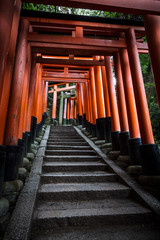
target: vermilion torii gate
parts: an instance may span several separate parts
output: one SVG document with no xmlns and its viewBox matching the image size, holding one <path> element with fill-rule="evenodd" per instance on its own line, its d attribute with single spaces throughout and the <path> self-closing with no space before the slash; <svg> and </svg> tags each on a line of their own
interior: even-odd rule
<svg viewBox="0 0 160 240">
<path fill-rule="evenodd" d="M 160 99 L 159 69 L 160 61 L 160 2 L 151 0 L 139 1 L 138 0 L 121 2 L 116 0 L 112 1 L 78 0 L 65 1 L 37 0 L 33 3 L 54 4 L 64 6 L 117 11 L 127 13 L 143 14 L 145 25 L 132 21 L 120 21 L 104 19 L 103 20 L 85 17 L 43 14 L 30 11 L 22 11 L 20 17 L 21 0 L 14 2 L 10 0 L 1 0 L 0 5 L 0 102 L 0 119 L 1 123 L 0 134 L 0 150 L 1 154 L 0 169 L 0 183 L 17 179 L 18 168 L 23 157 L 23 147 L 26 146 L 28 151 L 35 137 L 44 122 L 46 114 L 48 82 L 53 84 L 56 91 L 57 83 L 76 83 L 77 99 L 72 99 L 65 101 L 65 109 L 72 109 L 66 111 L 66 119 L 74 118 L 77 113 L 79 123 L 83 122 L 89 132 L 99 139 L 104 139 L 108 142 L 112 141 L 112 151 L 120 150 L 121 155 L 127 155 L 129 150 L 131 165 L 142 164 L 144 175 L 160 175 L 160 158 L 158 149 L 154 142 L 152 130 L 138 54 L 148 53 L 149 48 L 156 86 L 158 99 Z M 116 80 L 116 92 L 114 87 L 112 66 L 114 67 Z M 146 33 L 148 44 L 144 42 L 142 38 Z M 34 2 L 31 0 L 25 0 L 22 2 Z M 56 93 L 54 97 L 56 102 Z"/>
</svg>

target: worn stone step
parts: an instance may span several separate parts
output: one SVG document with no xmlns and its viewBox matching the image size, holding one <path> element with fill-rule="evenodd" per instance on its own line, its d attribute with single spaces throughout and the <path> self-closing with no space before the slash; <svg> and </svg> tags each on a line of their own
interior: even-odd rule
<svg viewBox="0 0 160 240">
<path fill-rule="evenodd" d="M 67 162 L 63 161 L 65 162 L 44 162 L 43 167 L 42 165 L 43 172 L 71 172 L 76 171 L 74 172 L 85 171 L 103 171 L 107 169 L 107 165 L 100 162 Z"/>
<path fill-rule="evenodd" d="M 83 240 L 133 240 L 159 240 L 160 238 L 160 231 L 159 226 L 150 223 L 148 224 L 142 224 L 138 223 L 140 224 L 122 225 L 116 225 L 115 227 L 115 224 L 106 226 L 98 227 L 94 226 L 92 227 L 80 226 L 68 227 L 70 226 L 64 227 L 63 226 L 63 230 L 57 229 L 53 229 L 49 231 L 45 231 L 38 229 L 38 231 L 33 232 L 31 238 L 31 240 Z"/>
<path fill-rule="evenodd" d="M 50 200 L 54 201 L 71 200 L 84 200 L 103 199 L 114 197 L 120 198 L 127 197 L 129 196 L 131 192 L 130 188 L 120 183 L 111 182 L 107 183 L 67 183 L 49 184 L 45 184 L 41 185 L 39 190 L 38 193 L 39 198 L 45 200 L 45 201 Z"/>
<path fill-rule="evenodd" d="M 119 224 L 126 224 L 126 225 L 130 224 L 151 222 L 153 219 L 153 214 L 150 210 L 135 203 L 126 199 L 120 199 L 118 202 L 113 199 L 107 200 L 92 201 L 74 202 L 58 202 L 57 204 L 53 202 L 48 202 L 39 206 L 36 210 L 34 216 L 34 220 L 37 228 L 48 230 L 53 228 L 57 229 L 62 228 L 68 226 L 102 226 L 114 224 L 118 225 Z"/>
<path fill-rule="evenodd" d="M 101 158 L 100 157 L 95 155 L 95 156 L 84 155 L 78 154 L 80 155 L 60 155 L 60 152 L 58 156 L 58 154 L 56 155 L 46 155 L 44 158 L 45 161 L 50 162 L 97 162 L 101 160 Z"/>
<path fill-rule="evenodd" d="M 76 150 L 80 151 L 82 150 L 86 150 L 93 149 L 89 146 L 71 146 L 57 145 L 48 145 L 47 148 L 47 150 Z"/>
<path fill-rule="evenodd" d="M 48 140 L 47 145 L 62 145 L 66 146 L 64 145 L 69 146 L 88 146 L 88 143 L 86 142 L 67 142 L 69 141 L 63 142 L 55 142 L 49 141 Z"/>
<path fill-rule="evenodd" d="M 48 142 L 54 142 L 52 143 L 57 142 L 63 142 L 61 143 L 65 142 L 69 142 L 67 143 L 72 142 L 86 142 L 84 139 L 78 138 L 79 139 L 75 138 L 71 139 L 71 138 L 68 137 L 68 138 L 63 139 L 65 138 L 56 138 L 50 139 L 49 137 Z"/>
<path fill-rule="evenodd" d="M 51 183 L 69 183 L 74 182 L 81 183 L 98 182 L 115 181 L 117 180 L 116 174 L 111 173 L 107 172 L 102 172 L 98 171 L 100 172 L 72 172 L 66 173 L 62 172 L 56 173 L 44 173 L 41 177 L 41 182 L 42 184 Z"/>
<path fill-rule="evenodd" d="M 78 135 L 75 134 L 73 135 L 50 135 L 48 139 L 58 139 L 56 138 L 67 139 L 65 138 L 69 139 L 67 138 L 74 139 L 83 139 L 80 135 L 76 134 Z"/>
<path fill-rule="evenodd" d="M 95 155 L 96 157 L 96 152 L 93 150 L 79 150 L 81 151 L 73 150 L 46 150 L 45 154 L 48 155 L 53 155 L 51 156 L 57 155 L 61 155 L 61 156 L 65 155 L 66 156 L 71 155 L 69 156 L 75 155 L 79 155 L 77 156 L 81 155 L 88 156 L 86 155 L 93 156 Z"/>
</svg>

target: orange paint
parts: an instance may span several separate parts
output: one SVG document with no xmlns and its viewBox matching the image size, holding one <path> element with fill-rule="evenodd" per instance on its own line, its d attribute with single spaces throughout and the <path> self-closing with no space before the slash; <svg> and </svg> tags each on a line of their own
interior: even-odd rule
<svg viewBox="0 0 160 240">
<path fill-rule="evenodd" d="M 129 126 L 130 138 L 140 138 L 140 133 L 138 120 L 136 107 L 135 102 L 135 98 L 134 94 L 132 81 L 130 69 L 128 55 L 127 49 L 122 49 L 124 50 L 120 50 L 120 55 L 121 67 L 123 78 L 123 82 L 125 95 L 127 111 L 128 120 Z"/>
<path fill-rule="evenodd" d="M 142 144 L 154 144 L 153 132 L 152 129 L 149 112 L 146 96 L 143 82 L 143 78 L 139 59 L 138 50 L 136 45 L 136 41 L 134 29 L 132 28 L 131 28 L 126 31 L 126 42 L 127 40 L 129 58 L 131 71 L 133 82 L 134 91 L 136 104 L 140 129 L 141 134 Z"/>
<path fill-rule="evenodd" d="M 121 132 L 128 132 L 129 130 L 128 124 L 128 120 L 126 106 L 124 91 L 122 76 L 120 61 L 120 58 L 119 53 L 116 53 L 114 56 L 114 66 L 116 81 L 117 99 L 119 115 L 120 120 Z"/>
<path fill-rule="evenodd" d="M 3 84 L 2 92 L 0 102 L 0 123 L 1 121 L 0 128 L 0 145 L 2 145 L 3 144 L 5 129 L 7 115 L 8 109 L 9 100 L 12 77 L 12 74 L 14 62 L 14 60 L 16 45 L 18 31 L 20 12 L 21 6 L 21 2 L 22 1 L 18 0 L 16 2 L 12 24 L 11 34 L 10 37 L 9 50 L 5 66 L 3 78 L 2 82 L 6 84 Z M 5 40 L 4 38 L 4 34 L 3 37 L 4 41 Z M 2 46 L 2 41 L 1 44 Z"/>
<path fill-rule="evenodd" d="M 67 99 L 67 120 L 71 119 L 70 118 L 70 102 L 68 97 Z"/>
<path fill-rule="evenodd" d="M 91 94 L 91 98 L 92 114 L 93 122 L 94 126 L 96 124 L 97 114 L 97 104 L 96 97 L 95 82 L 94 71 L 93 67 L 91 68 L 90 69 L 90 82 Z"/>
<path fill-rule="evenodd" d="M 102 77 L 103 89 L 104 99 L 105 105 L 105 109 L 106 117 L 110 117 L 111 115 L 110 107 L 109 98 L 108 90 L 107 79 L 105 66 L 101 66 Z M 104 57 L 101 57 L 102 60 L 104 60 Z"/>
<path fill-rule="evenodd" d="M 115 89 L 113 81 L 112 68 L 110 58 L 111 57 L 107 56 L 105 57 L 106 67 L 107 79 L 109 95 L 110 104 L 111 114 L 112 131 L 114 132 L 115 131 L 120 131 L 119 117 L 118 113 L 118 109 L 116 99 Z"/>
<path fill-rule="evenodd" d="M 66 119 L 67 117 L 67 98 L 65 98 L 64 101 L 64 105 L 63 118 Z"/>
<path fill-rule="evenodd" d="M 77 99 L 75 99 L 74 102 L 74 119 L 77 119 Z"/>
<path fill-rule="evenodd" d="M 57 87 L 55 84 L 54 88 L 53 99 L 52 112 L 52 119 L 56 119 L 56 114 L 57 100 Z"/>
<path fill-rule="evenodd" d="M 23 132 L 25 132 L 24 124 L 25 126 L 24 122 L 26 122 L 26 112 L 28 103 L 28 99 L 29 83 L 30 73 L 31 55 L 30 57 L 31 51 L 30 44 L 28 44 L 27 49 L 27 56 L 25 69 L 23 85 L 22 91 L 23 89 L 22 100 L 21 107 L 20 118 L 19 127 L 18 138 L 21 139 L 22 139 Z"/>
<path fill-rule="evenodd" d="M 74 100 L 70 100 L 70 119 L 74 119 Z"/>
<path fill-rule="evenodd" d="M 80 90 L 80 85 L 78 84 L 76 84 L 76 88 L 77 98 L 78 112 L 79 116 L 82 116 L 83 115 L 82 108 L 82 104 Z"/>
<path fill-rule="evenodd" d="M 20 24 L 20 28 L 19 32 L 18 43 L 15 61 L 15 65 L 14 74 L 12 82 L 12 86 L 11 90 L 10 99 L 8 110 L 7 120 L 6 125 L 6 129 L 4 143 L 6 145 L 16 145 L 18 142 L 18 131 L 20 119 L 20 115 L 22 96 L 22 89 L 24 76 L 26 60 L 27 44 L 27 36 L 29 29 L 29 24 L 28 20 L 22 20 Z"/>
<path fill-rule="evenodd" d="M 97 112 L 98 118 L 105 118 L 106 114 L 105 115 L 105 110 L 104 99 L 103 90 L 102 77 L 101 68 L 100 66 L 96 66 L 94 67 L 95 79 L 95 86 L 96 94 L 97 108 Z M 94 57 L 94 60 L 99 60 L 99 57 L 95 56 L 97 57 Z"/>
</svg>

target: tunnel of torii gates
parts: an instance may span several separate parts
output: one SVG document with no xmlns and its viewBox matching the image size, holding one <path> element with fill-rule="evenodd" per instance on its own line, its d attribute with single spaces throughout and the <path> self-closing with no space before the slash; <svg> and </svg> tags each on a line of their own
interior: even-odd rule
<svg viewBox="0 0 160 240">
<path fill-rule="evenodd" d="M 142 22 L 111 19 L 102 19 L 90 17 L 75 16 L 27 11 L 21 10 L 21 0 L 0 0 L 0 7 L 0 157 L 0 187 L 3 181 L 11 181 L 17 178 L 18 169 L 21 165 L 23 157 L 30 149 L 35 137 L 39 132 L 46 118 L 47 97 L 48 91 L 53 91 L 53 106 L 52 119 L 56 118 L 56 100 L 59 89 L 58 84 L 66 84 L 61 92 L 70 90 L 69 83 L 74 83 L 76 88 L 76 97 L 65 98 L 63 118 L 67 120 L 76 118 L 79 124 L 83 124 L 92 135 L 107 142 L 112 142 L 112 151 L 120 150 L 121 155 L 130 155 L 130 165 L 142 165 L 144 175 L 160 175 L 160 158 L 158 148 L 154 141 L 139 58 L 139 54 L 145 54 L 149 52 L 153 70 L 158 100 L 160 104 L 160 73 L 159 69 L 160 63 L 160 1 L 147 0 L 143 1 L 136 0 L 132 1 L 125 0 L 121 2 L 117 0 L 100 1 L 94 0 L 73 0 L 67 1 L 57 0 L 37 0 L 33 3 L 53 4 L 61 6 L 74 7 L 139 14 L 144 15 L 144 26 Z M 116 83 L 116 92 L 113 80 L 113 68 L 115 73 Z M 147 42 L 142 41 L 146 34 Z M 24 0 L 24 2 L 34 2 L 31 0 Z"/>
</svg>

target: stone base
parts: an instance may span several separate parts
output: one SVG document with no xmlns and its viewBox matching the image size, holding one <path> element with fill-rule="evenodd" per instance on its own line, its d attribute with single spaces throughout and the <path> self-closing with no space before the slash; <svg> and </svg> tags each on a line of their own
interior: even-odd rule
<svg viewBox="0 0 160 240">
<path fill-rule="evenodd" d="M 140 177 L 139 175 L 138 181 L 140 184 L 144 186 L 157 187 L 160 189 L 160 176 L 147 176 L 141 175 Z"/>
<path fill-rule="evenodd" d="M 7 214 L 7 213 L 9 209 L 9 201 L 6 199 L 5 198 L 1 198 L 0 201 L 0 217 L 1 217 Z"/>
<path fill-rule="evenodd" d="M 27 157 L 29 160 L 29 161 L 33 161 L 34 159 L 34 154 L 33 153 L 29 153 L 28 152 Z"/>
<path fill-rule="evenodd" d="M 136 165 L 134 166 L 130 166 L 127 168 L 127 172 L 132 176 L 137 177 L 141 175 L 143 171 L 142 170 L 142 166 L 140 165 Z"/>
<path fill-rule="evenodd" d="M 118 165 L 123 168 L 127 168 L 129 166 L 130 158 L 131 157 L 127 156 L 119 155 L 116 161 L 117 165 Z"/>
<path fill-rule="evenodd" d="M 101 147 L 101 149 L 107 149 L 107 148 L 111 149 L 112 147 L 112 143 L 104 143 Z"/>
<path fill-rule="evenodd" d="M 114 160 L 116 160 L 118 157 L 120 153 L 120 151 L 113 151 L 109 152 L 109 156 L 108 154 L 109 159 Z"/>
<path fill-rule="evenodd" d="M 25 182 L 26 179 L 29 175 L 28 171 L 24 168 L 19 168 L 18 177 L 18 179 L 22 181 L 23 182 Z"/>
<path fill-rule="evenodd" d="M 97 137 L 92 137 L 91 140 L 93 141 L 97 141 Z"/>
<path fill-rule="evenodd" d="M 102 148 L 101 150 L 104 154 L 108 155 L 112 150 L 112 148 Z"/>
<path fill-rule="evenodd" d="M 144 188 L 145 190 L 149 192 L 153 195 L 158 199 L 160 200 L 160 176 L 146 176 L 142 175 L 140 176 L 139 176 L 138 180 L 139 184 L 141 184 Z"/>
<path fill-rule="evenodd" d="M 99 140 L 95 141 L 96 146 L 97 145 L 101 145 L 100 146 L 104 144 L 105 142 L 105 140 Z"/>
<path fill-rule="evenodd" d="M 24 168 L 28 171 L 30 171 L 31 167 L 31 161 L 30 163 L 29 159 L 25 158 L 23 160 L 23 168 Z"/>
<path fill-rule="evenodd" d="M 20 180 L 14 180 L 16 181 L 12 181 L 4 182 L 3 185 L 3 196 L 8 200 L 11 205 L 14 205 L 15 204 L 20 191 L 21 191 L 21 190 L 23 186 L 23 182 Z"/>
</svg>

